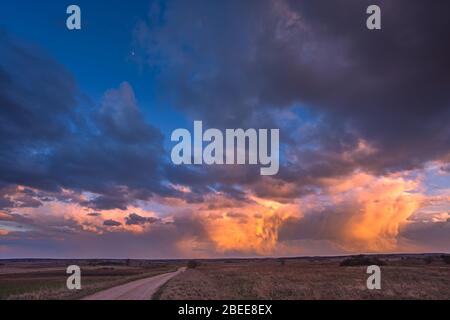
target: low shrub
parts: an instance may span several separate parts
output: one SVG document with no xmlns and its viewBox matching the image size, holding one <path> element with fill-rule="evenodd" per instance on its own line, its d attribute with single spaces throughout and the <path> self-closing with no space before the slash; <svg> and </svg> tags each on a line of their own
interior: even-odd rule
<svg viewBox="0 0 450 320">
<path fill-rule="evenodd" d="M 385 263 L 377 257 L 360 255 L 361 256 L 358 256 L 350 257 L 344 260 L 340 263 L 340 266 L 366 266 L 375 265 L 380 266 L 385 265 Z"/>
<path fill-rule="evenodd" d="M 444 263 L 449 264 L 450 264 L 450 255 L 442 255 L 441 257 L 444 262 Z"/>
<path fill-rule="evenodd" d="M 198 261 L 194 260 L 189 260 L 187 266 L 190 269 L 194 269 L 200 266 L 200 263 Z"/>
</svg>

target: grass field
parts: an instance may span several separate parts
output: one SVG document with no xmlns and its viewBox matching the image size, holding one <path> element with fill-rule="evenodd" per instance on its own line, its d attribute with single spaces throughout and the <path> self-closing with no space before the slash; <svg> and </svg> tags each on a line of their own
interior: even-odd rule
<svg viewBox="0 0 450 320">
<path fill-rule="evenodd" d="M 161 287 L 153 298 L 164 300 L 235 300 L 272 299 L 276 300 L 333 299 L 450 299 L 450 256 L 427 254 L 429 255 L 385 255 L 373 257 L 327 257 L 275 259 L 208 260 L 192 261 L 101 260 L 0 260 L 0 299 L 23 299 L 42 300 L 79 299 L 105 289 L 131 281 L 177 270 L 181 266 L 191 266 L 186 272 L 182 273 Z M 70 265 L 79 265 L 82 271 L 82 290 L 72 292 L 66 288 L 66 268 Z M 382 290 L 368 290 L 366 286 L 367 277 L 366 266 L 372 264 L 381 265 Z"/>
<path fill-rule="evenodd" d="M 190 269 L 172 280 L 160 289 L 155 298 L 164 300 L 225 299 L 237 300 L 246 299 L 273 299 L 277 300 L 288 299 L 390 299 L 450 299 L 450 266 L 441 257 L 437 256 L 391 256 L 379 259 L 385 264 L 381 267 L 382 273 L 382 290 L 367 290 L 366 283 L 368 276 L 366 266 L 341 266 L 342 258 L 291 259 L 275 260 L 210 261 L 202 262 L 194 269 Z"/>
<path fill-rule="evenodd" d="M 75 261 L 53 260 L 30 260 L 22 261 L 4 261 L 0 262 L 0 300 L 10 299 L 45 300 L 78 299 L 104 289 L 125 283 L 130 281 L 176 270 L 177 266 L 173 263 L 133 262 L 131 263 L 125 260 L 117 261 Z M 69 291 L 66 286 L 67 275 L 66 272 L 66 267 L 73 264 L 80 265 L 82 272 L 82 290 Z"/>
</svg>

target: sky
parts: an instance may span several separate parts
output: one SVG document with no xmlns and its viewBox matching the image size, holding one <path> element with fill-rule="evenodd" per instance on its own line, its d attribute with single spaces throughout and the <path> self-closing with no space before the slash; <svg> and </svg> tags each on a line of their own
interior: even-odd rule
<svg viewBox="0 0 450 320">
<path fill-rule="evenodd" d="M 325 0 L 133 1 L 35 1 L 19 0 L 0 4 L 0 258 L 198 258 L 327 255 L 409 252 L 450 252 L 450 48 L 449 1 Z M 256 165 L 174 165 L 171 161 L 171 133 L 178 128 L 192 129 L 194 120 L 203 121 L 204 128 L 280 129 L 281 166 L 277 176 L 261 176 Z M 366 8 L 375 3 L 382 9 L 382 30 L 366 29 Z M 73 3 L 81 8 L 82 30 L 66 29 L 66 8 Z"/>
</svg>

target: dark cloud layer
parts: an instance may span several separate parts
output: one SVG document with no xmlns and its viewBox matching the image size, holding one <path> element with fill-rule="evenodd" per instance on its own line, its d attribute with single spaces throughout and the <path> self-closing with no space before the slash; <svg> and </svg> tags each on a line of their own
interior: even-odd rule
<svg viewBox="0 0 450 320">
<path fill-rule="evenodd" d="M 177 243 L 185 239 L 195 239 L 203 245 L 196 249 L 200 251 L 206 249 L 208 245 L 205 231 L 199 220 L 194 217 L 186 216 L 177 217 L 172 223 L 166 223 L 154 224 L 151 232 L 135 234 L 119 231 L 120 223 L 113 220 L 105 220 L 105 230 L 100 234 L 83 231 L 76 223 L 65 222 L 65 228 L 58 227 L 57 221 L 53 221 L 47 226 L 38 221 L 34 222 L 19 216 L 14 216 L 9 219 L 30 226 L 28 232 L 8 234 L 0 237 L 0 248 L 8 247 L 8 251 L 0 251 L 0 257 L 30 258 L 35 257 L 71 258 L 76 257 L 99 258 L 172 258 L 176 257 L 183 258 L 189 258 L 191 254 L 178 247 Z"/>
<path fill-rule="evenodd" d="M 282 196 L 288 198 L 299 196 L 319 186 L 317 178 L 343 175 L 360 168 L 378 172 L 393 171 L 420 166 L 426 161 L 439 159 L 447 155 L 450 148 L 450 134 L 447 123 L 450 118 L 449 43 L 440 39 L 450 38 L 447 23 L 448 2 L 436 1 L 431 4 L 421 1 L 377 1 L 382 9 L 383 27 L 382 31 L 370 32 L 365 27 L 367 1 L 263 1 L 230 1 L 219 3 L 174 1 L 152 10 L 150 20 L 137 25 L 135 38 L 151 65 L 159 70 L 165 99 L 174 98 L 178 107 L 216 127 L 280 126 L 289 157 L 284 160 L 278 179 L 297 185 Z M 69 72 L 38 49 L 18 42 L 2 31 L 0 77 L 1 129 L 0 173 L 2 182 L 55 191 L 62 187 L 101 195 L 82 204 L 95 210 L 125 208 L 136 199 L 147 199 L 154 194 L 182 197 L 191 203 L 204 201 L 204 195 L 216 190 L 244 200 L 245 194 L 236 185 L 250 186 L 261 196 L 271 196 L 272 189 L 265 187 L 254 167 L 236 168 L 177 168 L 167 165 L 160 132 L 144 121 L 131 85 L 125 83 L 105 93 L 99 104 L 86 103 Z M 277 121 L 277 112 L 295 106 L 304 111 L 296 118 Z M 190 194 L 178 193 L 162 184 L 166 180 L 191 186 Z M 373 152 L 342 156 L 358 148 L 362 138 L 373 148 Z M 3 207 L 12 205 L 6 197 L 1 202 Z"/>
<path fill-rule="evenodd" d="M 369 31 L 366 27 L 366 10 L 374 1 L 288 1 L 278 1 L 174 2 L 153 11 L 149 23 L 141 23 L 134 32 L 150 65 L 160 69 L 166 90 L 173 92 L 180 108 L 216 127 L 263 127 L 277 123 L 269 116 L 278 110 L 300 106 L 308 115 L 301 120 L 313 120 L 317 123 L 306 128 L 301 134 L 297 131 L 287 133 L 281 128 L 284 141 L 297 156 L 297 162 L 283 167 L 280 173 L 283 179 L 294 179 L 315 183 L 314 177 L 346 174 L 359 167 L 376 172 L 394 171 L 419 167 L 426 161 L 440 159 L 447 155 L 450 148 L 450 131 L 447 124 L 450 117 L 450 44 L 444 40 L 450 37 L 447 13 L 450 9 L 449 1 L 375 1 L 382 8 L 382 31 Z M 376 151 L 350 160 L 342 158 L 343 153 L 356 149 L 362 138 Z M 304 122 L 297 122 L 297 126 L 303 126 Z M 305 146 L 317 146 L 311 150 Z"/>
<path fill-rule="evenodd" d="M 110 220 L 105 220 L 103 224 L 105 226 L 112 227 L 116 227 L 121 226 L 121 223 L 117 221 L 109 219 Z"/>
<path fill-rule="evenodd" d="M 39 48 L 19 41 L 4 31 L 0 31 L 0 211 L 0 222 L 5 226 L 0 245 L 15 248 L 25 256 L 28 250 L 46 248 L 46 254 L 84 252 L 89 255 L 102 250 L 107 256 L 116 256 L 114 251 L 158 255 L 179 255 L 182 242 L 200 244 L 198 250 L 211 250 L 205 242 L 210 241 L 200 216 L 173 217 L 172 223 L 163 218 L 151 218 L 132 213 L 123 219 L 101 221 L 102 210 L 123 209 L 155 196 L 162 202 L 179 201 L 175 206 L 205 203 L 200 210 L 226 209 L 226 218 L 243 225 L 252 220 L 238 207 L 250 204 L 249 193 L 286 204 L 310 194 L 326 194 L 327 182 L 321 178 L 345 177 L 359 169 L 377 175 L 422 167 L 427 161 L 442 160 L 441 172 L 449 172 L 450 146 L 450 54 L 449 1 L 365 0 L 307 0 L 187 1 L 179 0 L 160 5 L 154 0 L 150 16 L 135 27 L 136 57 L 150 68 L 161 103 L 175 105 L 187 118 L 203 120 L 206 126 L 221 128 L 280 128 L 282 147 L 281 171 L 277 177 L 261 178 L 258 166 L 203 167 L 199 166 L 172 167 L 168 158 L 170 152 L 163 148 L 164 134 L 146 120 L 131 85 L 125 82 L 109 90 L 96 103 L 84 97 L 69 71 Z M 362 213 L 357 205 L 352 203 L 313 210 L 301 218 L 290 218 L 280 226 L 279 241 L 328 241 L 339 245 L 348 221 Z M 90 234 L 71 218 L 37 221 L 15 213 L 25 208 L 37 208 L 50 201 L 79 204 L 86 209 L 83 215 L 104 225 L 88 225 L 102 235 Z M 415 223 L 401 230 L 400 237 L 434 244 L 444 250 L 448 221 L 433 224 Z M 365 26 L 367 5 L 378 4 L 382 10 L 382 31 L 368 31 Z M 151 232 L 137 235 L 122 231 L 131 226 L 151 226 Z M 89 246 L 94 236 L 97 240 L 95 250 Z M 65 235 L 67 244 L 57 242 Z"/>
<path fill-rule="evenodd" d="M 418 243 L 426 244 L 428 250 L 441 251 L 448 251 L 448 245 L 450 242 L 450 220 L 439 222 L 415 222 L 407 226 L 402 232 L 402 236 L 412 241 L 416 241 Z"/>
<path fill-rule="evenodd" d="M 129 225 L 138 225 L 153 224 L 161 221 L 160 220 L 160 219 L 152 217 L 143 217 L 135 213 L 133 213 L 126 217 L 126 224 Z"/>
<path fill-rule="evenodd" d="M 6 185 L 21 185 L 48 191 L 57 192 L 62 188 L 95 193 L 101 195 L 83 204 L 96 209 L 126 208 L 128 204 L 136 199 L 146 199 L 155 193 L 163 194 L 171 191 L 162 185 L 162 171 L 164 151 L 162 146 L 163 136 L 159 131 L 147 123 L 143 119 L 132 88 L 128 83 L 121 84 L 119 88 L 107 91 L 98 106 L 87 102 L 81 96 L 70 73 L 38 49 L 21 43 L 2 31 L 0 35 L 0 102 L 1 106 L 0 113 L 0 180 Z M 37 194 L 34 198 L 28 197 L 28 206 L 39 206 Z M 3 208 L 13 205 L 4 197 L 1 203 Z"/>
</svg>

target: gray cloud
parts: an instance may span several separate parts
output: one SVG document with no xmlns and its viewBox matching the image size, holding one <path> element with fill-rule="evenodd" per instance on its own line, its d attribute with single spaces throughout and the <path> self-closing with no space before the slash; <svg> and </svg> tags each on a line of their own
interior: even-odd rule
<svg viewBox="0 0 450 320">
<path fill-rule="evenodd" d="M 359 168 L 377 174 L 420 167 L 429 160 L 447 160 L 450 147 L 450 74 L 450 44 L 443 40 L 450 38 L 447 14 L 450 10 L 449 1 L 376 1 L 383 9 L 383 31 L 369 32 L 365 27 L 365 8 L 374 1 L 356 0 L 276 1 L 260 0 L 212 2 L 195 1 L 173 1 L 136 27 L 135 40 L 140 46 L 137 50 L 157 76 L 159 100 L 172 103 L 191 118 L 202 118 L 207 125 L 220 128 L 255 127 L 281 127 L 283 150 L 281 173 L 274 179 L 260 178 L 257 167 L 172 167 L 165 156 L 162 133 L 144 119 L 132 86 L 126 82 L 106 92 L 99 103 L 92 102 L 81 94 L 71 73 L 40 49 L 12 38 L 4 30 L 0 33 L 0 208 L 8 212 L 0 217 L 9 224 L 33 227 L 31 232 L 2 236 L 0 243 L 17 249 L 17 254 L 27 254 L 27 250 L 45 248 L 45 254 L 77 253 L 115 255 L 115 250 L 132 254 L 180 255 L 174 243 L 187 238 L 207 242 L 208 238 L 201 222 L 187 217 L 176 218 L 173 223 L 163 223 L 134 214 L 125 218 L 128 225 L 154 224 L 155 230 L 146 235 L 128 235 L 121 232 L 99 235 L 94 249 L 89 246 L 94 236 L 84 232 L 74 221 L 56 220 L 46 225 L 11 212 L 22 207 L 36 207 L 53 200 L 80 204 L 93 210 L 124 209 L 138 200 L 147 200 L 155 195 L 176 197 L 190 203 L 200 203 L 217 193 L 231 200 L 233 208 L 249 202 L 247 190 L 254 191 L 258 196 L 287 202 L 323 188 L 319 178 L 343 176 Z M 357 211 L 350 206 L 313 212 L 302 220 L 289 220 L 280 231 L 280 241 L 339 241 L 344 222 Z M 402 231 L 402 237 L 436 244 L 445 248 L 438 239 L 446 239 L 446 224 L 414 225 Z M 208 201 L 209 209 L 230 208 L 230 202 Z M 170 183 L 188 185 L 193 192 L 184 193 L 169 188 Z M 373 148 L 373 152 L 356 152 L 362 139 Z M 87 199 L 80 195 L 84 190 L 96 195 Z M 104 226 L 119 226 L 120 222 L 108 220 Z M 240 214 L 231 211 L 230 217 L 241 220 Z M 64 245 L 58 242 L 63 235 L 67 237 Z M 442 171 L 448 171 L 448 165 L 443 164 Z M 20 192 L 17 185 L 27 186 Z"/>
<path fill-rule="evenodd" d="M 100 217 L 101 215 L 101 213 L 95 212 L 91 212 L 93 213 L 89 213 L 86 215 L 93 217 Z"/>
<path fill-rule="evenodd" d="M 408 225 L 402 230 L 401 235 L 404 238 L 426 247 L 426 249 L 431 250 L 438 252 L 449 252 L 450 234 L 450 219 L 442 222 L 414 222 Z"/>
<path fill-rule="evenodd" d="M 0 246 L 4 246 L 5 250 L 0 251 L 0 257 L 19 257 L 29 258 L 36 257 L 69 258 L 77 257 L 90 258 L 122 258 L 126 257 L 133 258 L 187 258 L 191 255 L 178 246 L 178 242 L 188 239 L 198 241 L 199 247 L 195 250 L 213 252 L 213 248 L 200 220 L 192 215 L 177 216 L 172 223 L 160 223 L 154 224 L 150 231 L 138 234 L 123 232 L 106 232 L 99 234 L 88 232 L 79 227 L 66 221 L 66 227 L 55 228 L 55 227 L 48 228 L 34 226 L 34 230 L 29 230 L 25 232 L 14 232 L 0 237 Z M 109 223 L 115 227 L 120 225 L 116 220 Z M 60 223 L 55 220 L 50 225 L 55 226 Z"/>
<path fill-rule="evenodd" d="M 297 163 L 285 163 L 281 171 L 282 179 L 337 175 L 349 172 L 358 167 L 380 173 L 420 167 L 426 161 L 440 159 L 446 156 L 450 147 L 450 132 L 447 124 L 450 114 L 449 44 L 441 39 L 450 37 L 450 30 L 446 27 L 449 4 L 444 1 L 434 1 L 431 5 L 425 1 L 376 1 L 383 9 L 383 30 L 378 32 L 370 32 L 365 28 L 366 8 L 374 1 L 285 1 L 228 1 L 224 3 L 201 1 L 175 1 L 155 13 L 163 19 L 137 25 L 135 40 L 142 46 L 142 54 L 151 66 L 161 68 L 161 83 L 165 83 L 163 92 L 170 91 L 177 99 L 177 106 L 195 118 L 201 118 L 214 127 L 255 127 L 275 124 L 267 110 L 281 110 L 297 106 L 307 114 L 298 124 L 313 119 L 319 123 L 302 136 L 297 132 L 284 134 L 285 140 L 301 157 Z M 349 161 L 342 157 L 343 153 L 356 149 L 361 138 L 367 141 L 377 151 L 369 155 L 362 155 Z M 318 146 L 313 150 L 307 150 L 310 145 Z"/>
<path fill-rule="evenodd" d="M 110 220 L 105 220 L 103 224 L 104 226 L 117 227 L 123 225 L 119 222 L 114 220 L 108 219 Z"/>
<path fill-rule="evenodd" d="M 152 224 L 162 221 L 158 218 L 150 217 L 143 217 L 135 213 L 133 213 L 126 217 L 126 225 L 139 225 Z"/>
<path fill-rule="evenodd" d="M 128 83 L 121 84 L 118 88 L 107 91 L 98 106 L 82 98 L 73 78 L 65 68 L 54 61 L 38 48 L 21 43 L 3 31 L 0 34 L 0 81 L 2 85 L 0 92 L 0 103 L 2 107 L 0 111 L 0 181 L 6 186 L 22 185 L 41 190 L 40 194 L 24 195 L 14 203 L 2 195 L 0 202 L 1 207 L 23 206 L 34 207 L 40 206 L 40 199 L 51 200 L 48 195 L 52 193 L 57 198 L 62 188 L 78 191 L 89 191 L 100 196 L 84 204 L 94 209 L 126 208 L 129 203 L 139 199 L 147 199 L 155 194 L 165 195 L 172 193 L 171 189 L 163 185 L 164 150 L 162 145 L 163 137 L 159 130 L 144 121 L 132 88 Z"/>
</svg>

